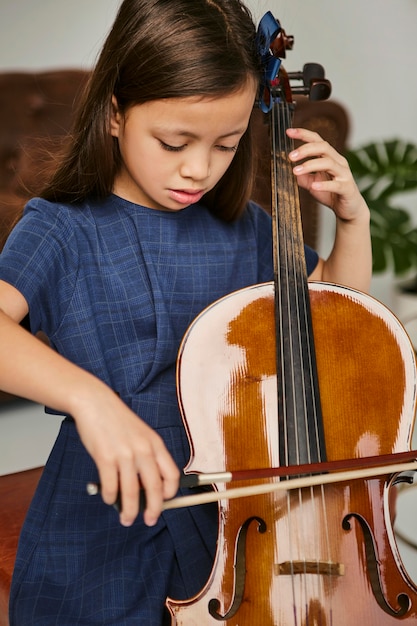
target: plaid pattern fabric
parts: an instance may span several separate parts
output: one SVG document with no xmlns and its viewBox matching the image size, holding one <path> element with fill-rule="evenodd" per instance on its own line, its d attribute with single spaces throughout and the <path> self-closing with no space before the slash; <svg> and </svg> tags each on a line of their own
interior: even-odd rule
<svg viewBox="0 0 417 626">
<path fill-rule="evenodd" d="M 0 257 L 0 278 L 14 285 L 29 302 L 32 331 L 44 330 L 56 350 L 105 381 L 144 419 L 161 434 L 180 468 L 188 461 L 189 449 L 177 406 L 175 382 L 175 363 L 179 344 L 189 324 L 199 312 L 216 299 L 241 287 L 272 280 L 272 265 L 270 217 L 252 203 L 242 219 L 229 225 L 217 219 L 203 205 L 195 205 L 179 212 L 162 212 L 138 206 L 112 195 L 104 201 L 76 207 L 56 205 L 37 199 L 30 202 Z M 97 479 L 95 466 L 79 440 L 74 424 L 69 417 L 63 424 L 28 515 L 20 540 L 10 603 L 11 626 L 63 626 L 79 624 L 162 625 L 165 596 L 188 598 L 202 587 L 210 571 L 217 531 L 217 506 L 166 512 L 155 528 L 148 529 L 139 518 L 129 530 L 119 525 L 116 511 L 84 493 L 86 482 Z M 308 272 L 314 268 L 318 255 L 306 248 Z"/>
</svg>

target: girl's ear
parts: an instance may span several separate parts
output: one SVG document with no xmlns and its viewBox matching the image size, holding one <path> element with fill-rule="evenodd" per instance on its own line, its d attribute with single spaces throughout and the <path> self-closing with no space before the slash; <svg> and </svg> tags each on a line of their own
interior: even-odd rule
<svg viewBox="0 0 417 626">
<path fill-rule="evenodd" d="M 112 136 L 117 137 L 119 136 L 120 126 L 122 117 L 119 109 L 117 100 L 114 94 L 112 97 L 112 110 L 110 126 L 111 134 Z"/>
</svg>

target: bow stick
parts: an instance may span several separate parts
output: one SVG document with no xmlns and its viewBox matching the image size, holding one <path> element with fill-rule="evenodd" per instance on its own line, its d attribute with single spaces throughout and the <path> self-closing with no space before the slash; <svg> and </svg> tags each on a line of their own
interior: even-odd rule
<svg viewBox="0 0 417 626">
<path fill-rule="evenodd" d="M 274 468 L 262 468 L 250 470 L 238 470 L 231 472 L 219 472 L 199 474 L 182 474 L 180 481 L 180 487 L 190 488 L 218 483 L 229 483 L 234 481 L 251 480 L 265 478 L 287 478 L 291 476 L 298 476 L 288 481 L 284 481 L 265 484 L 258 484 L 220 491 L 215 491 L 195 494 L 187 496 L 179 496 L 164 502 L 163 510 L 192 506 L 209 503 L 225 499 L 231 499 L 288 490 L 372 477 L 417 469 L 417 450 L 398 453 L 326 462 Z M 101 493 L 101 484 L 91 482 L 87 484 L 87 493 L 92 496 Z M 113 506 L 120 511 L 120 495 Z M 142 489 L 141 494 L 141 505 L 144 505 L 144 494 Z"/>
</svg>

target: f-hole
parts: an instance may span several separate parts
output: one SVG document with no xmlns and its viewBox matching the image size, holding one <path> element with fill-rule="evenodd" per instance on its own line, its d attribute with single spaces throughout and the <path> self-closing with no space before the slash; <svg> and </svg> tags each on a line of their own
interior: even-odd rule
<svg viewBox="0 0 417 626">
<path fill-rule="evenodd" d="M 258 525 L 257 531 L 263 534 L 266 530 L 266 523 L 260 517 L 252 516 L 246 520 L 240 528 L 236 543 L 236 547 L 234 567 L 235 576 L 234 583 L 234 594 L 232 603 L 228 611 L 222 616 L 219 611 L 220 607 L 220 603 L 218 599 L 211 599 L 208 604 L 208 609 L 211 616 L 218 621 L 225 621 L 233 617 L 241 606 L 244 594 L 246 573 L 246 540 L 248 529 L 251 523 L 255 521 Z"/>
<path fill-rule="evenodd" d="M 360 514 L 352 513 L 343 518 L 342 527 L 346 530 L 351 530 L 350 518 L 354 518 L 358 521 L 363 532 L 364 537 L 368 574 L 372 589 L 378 605 L 389 615 L 395 617 L 402 617 L 407 613 L 411 605 L 411 601 L 408 595 L 404 593 L 399 594 L 397 597 L 399 608 L 398 610 L 393 609 L 388 603 L 383 592 L 379 570 L 377 551 L 372 531 L 366 520 Z"/>
</svg>

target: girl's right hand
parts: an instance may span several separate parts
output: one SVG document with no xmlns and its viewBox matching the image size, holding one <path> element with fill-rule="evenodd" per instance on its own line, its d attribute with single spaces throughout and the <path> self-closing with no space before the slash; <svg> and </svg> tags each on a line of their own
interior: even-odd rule
<svg viewBox="0 0 417 626">
<path fill-rule="evenodd" d="M 120 492 L 122 506 L 120 520 L 123 525 L 131 525 L 138 514 L 140 485 L 146 492 L 146 508 L 143 519 L 147 525 L 155 524 L 161 512 L 163 500 L 175 497 L 179 482 L 179 471 L 159 435 L 125 405 L 108 386 L 91 374 L 67 360 L 21 327 L 19 323 L 28 312 L 28 306 L 22 294 L 8 283 L 0 280 L 0 388 L 11 393 L 51 407 L 74 418 L 83 443 L 97 465 L 100 478 L 103 500 L 109 504 L 115 503 Z"/>
<path fill-rule="evenodd" d="M 164 500 L 174 497 L 178 489 L 180 473 L 160 436 L 142 420 L 135 415 L 113 392 L 103 385 L 104 389 L 100 389 L 100 398 L 95 391 L 94 403 L 89 406 L 84 404 L 71 413 L 76 423 L 81 439 L 96 463 L 100 478 L 102 499 L 109 505 L 114 504 L 120 495 L 121 501 L 120 523 L 128 527 L 133 523 L 139 512 L 139 491 L 142 487 L 146 493 L 146 508 L 144 512 L 144 522 L 149 526 L 155 525 L 161 512 Z"/>
</svg>

